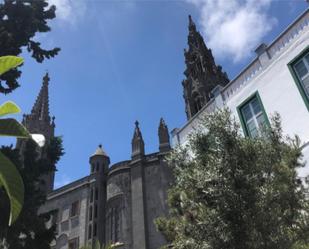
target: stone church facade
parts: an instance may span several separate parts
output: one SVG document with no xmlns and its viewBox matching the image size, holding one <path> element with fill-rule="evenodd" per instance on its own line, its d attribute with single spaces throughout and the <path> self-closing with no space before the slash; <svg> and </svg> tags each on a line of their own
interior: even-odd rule
<svg viewBox="0 0 309 249">
<path fill-rule="evenodd" d="M 172 181 L 171 171 L 164 160 L 165 155 L 171 150 L 168 127 L 161 118 L 158 129 L 158 152 L 150 154 L 145 154 L 145 147 L 141 131 L 136 120 L 133 134 L 131 159 L 110 165 L 110 159 L 100 145 L 89 158 L 89 175 L 85 177 L 54 190 L 54 171 L 43 177 L 45 184 L 41 187 L 47 194 L 47 201 L 40 209 L 40 213 L 55 211 L 55 215 L 47 225 L 56 224 L 57 234 L 56 239 L 52 244 L 52 249 L 76 249 L 84 245 L 94 243 L 97 239 L 101 244 L 118 243 L 122 245 L 118 248 L 129 249 L 157 249 L 165 243 L 164 237 L 157 231 L 153 222 L 155 218 L 168 214 L 167 199 L 167 191 Z M 55 124 L 55 119 L 49 115 L 49 96 L 48 91 L 50 78 L 47 73 L 43 79 L 43 83 L 39 94 L 30 114 L 24 116 L 22 121 L 31 133 L 42 133 L 46 138 L 47 142 L 54 136 Z M 25 142 L 19 139 L 16 146 L 23 150 Z"/>
<path fill-rule="evenodd" d="M 156 230 L 153 220 L 158 217 L 167 214 L 167 191 L 172 181 L 171 171 L 164 161 L 164 156 L 171 150 L 168 128 L 162 118 L 159 124 L 158 131 L 159 149 L 157 153 L 145 154 L 144 142 L 138 122 L 136 120 L 132 141 L 132 154 L 129 160 L 110 165 L 110 159 L 100 145 L 89 158 L 89 175 L 83 178 L 68 184 L 60 188 L 53 190 L 54 178 L 54 171 L 42 178 L 45 182 L 43 189 L 47 194 L 46 204 L 39 209 L 41 213 L 55 210 L 55 214 L 48 225 L 56 224 L 57 236 L 51 248 L 64 249 L 76 249 L 83 245 L 90 244 L 98 240 L 101 244 L 116 243 L 122 244 L 119 248 L 128 249 L 139 248 L 152 249 L 158 248 L 165 243 L 164 237 Z M 47 73 L 43 79 L 43 83 L 39 94 L 30 115 L 24 115 L 23 123 L 31 133 L 41 133 L 46 137 L 47 143 L 54 135 L 55 121 L 49 114 L 49 102 L 48 87 L 50 79 Z M 17 147 L 22 149 L 25 143 L 18 139 Z"/>
<path fill-rule="evenodd" d="M 158 129 L 158 152 L 150 154 L 145 154 L 145 148 L 142 134 L 137 121 L 133 132 L 131 159 L 110 165 L 110 159 L 100 145 L 89 158 L 89 175 L 57 189 L 53 190 L 54 178 L 54 171 L 44 177 L 45 182 L 44 189 L 47 194 L 46 204 L 39 209 L 41 213 L 54 210 L 55 214 L 48 225 L 56 224 L 57 234 L 56 238 L 52 244 L 52 249 L 76 249 L 82 246 L 92 243 L 97 240 L 102 244 L 117 243 L 121 244 L 120 249 L 157 249 L 166 243 L 162 234 L 156 230 L 154 219 L 161 216 L 168 215 L 167 196 L 167 191 L 173 180 L 172 172 L 164 160 L 165 156 L 171 149 L 168 127 L 161 118 Z M 216 65 L 211 50 L 207 48 L 191 17 L 189 15 L 189 24 L 188 47 L 184 54 L 186 63 L 185 78 L 182 83 L 184 91 L 185 108 L 188 120 L 191 120 L 214 95 L 213 91 L 219 85 L 223 87 L 229 82 L 227 75 L 222 70 L 221 66 Z M 30 114 L 24 116 L 23 123 L 31 133 L 41 133 L 46 137 L 47 141 L 54 136 L 55 120 L 49 113 L 49 98 L 48 89 L 50 80 L 47 73 L 43 79 L 43 83 L 39 94 Z M 19 140 L 16 146 L 23 147 L 23 143 Z"/>
</svg>

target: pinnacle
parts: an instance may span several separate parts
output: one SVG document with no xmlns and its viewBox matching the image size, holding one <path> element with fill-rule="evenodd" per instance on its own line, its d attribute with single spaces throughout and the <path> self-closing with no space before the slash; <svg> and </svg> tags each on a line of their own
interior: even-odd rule
<svg viewBox="0 0 309 249">
<path fill-rule="evenodd" d="M 196 27 L 194 21 L 192 19 L 191 15 L 189 15 L 189 30 L 192 31 L 196 31 Z"/>
<path fill-rule="evenodd" d="M 164 123 L 165 122 L 163 118 L 161 117 L 160 119 L 160 123 Z"/>
<path fill-rule="evenodd" d="M 136 138 L 142 138 L 142 136 L 141 132 L 139 128 L 139 122 L 137 121 L 135 121 L 135 128 L 134 133 L 133 140 Z"/>
<path fill-rule="evenodd" d="M 163 118 L 161 117 L 159 125 L 159 133 L 161 129 L 161 132 L 163 130 L 167 130 L 167 126 Z"/>
<path fill-rule="evenodd" d="M 49 109 L 49 99 L 48 86 L 50 78 L 49 77 L 48 73 L 47 72 L 43 78 L 43 83 L 35 103 L 32 109 L 31 114 L 31 115 L 36 117 L 41 120 L 45 120 L 49 122 L 50 122 Z"/>
<path fill-rule="evenodd" d="M 99 144 L 98 147 L 94 153 L 91 157 L 96 156 L 103 156 L 108 157 L 108 156 L 104 150 L 103 151 L 102 144 Z"/>
<path fill-rule="evenodd" d="M 46 72 L 45 76 L 43 78 L 43 84 L 48 84 L 50 79 L 49 76 L 48 72 Z"/>
</svg>

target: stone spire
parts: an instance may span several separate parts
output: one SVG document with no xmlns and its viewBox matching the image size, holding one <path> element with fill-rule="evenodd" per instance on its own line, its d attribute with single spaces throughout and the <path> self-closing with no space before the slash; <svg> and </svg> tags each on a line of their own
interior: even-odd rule
<svg viewBox="0 0 309 249">
<path fill-rule="evenodd" d="M 222 71 L 222 67 L 215 64 L 214 58 L 210 49 L 208 49 L 200 33 L 196 30 L 196 26 L 190 15 L 189 18 L 189 23 L 188 30 L 189 28 L 188 41 L 188 49 L 184 51 L 186 67 L 184 74 L 186 77 L 182 82 L 184 90 L 184 96 L 186 108 L 186 112 L 188 120 L 198 112 L 211 98 L 211 90 L 218 85 L 225 86 L 229 81 L 226 73 Z"/>
<path fill-rule="evenodd" d="M 43 82 L 41 88 L 31 111 L 31 113 L 23 116 L 23 120 L 22 122 L 31 133 L 36 133 L 41 134 L 45 136 L 47 143 L 54 135 L 55 121 L 55 117 L 50 118 L 49 109 L 49 84 L 50 78 L 47 72 L 43 78 Z"/>
<path fill-rule="evenodd" d="M 165 152 L 170 150 L 171 149 L 170 142 L 169 134 L 167 125 L 166 125 L 164 120 L 161 117 L 158 130 L 159 142 L 159 151 L 161 152 Z"/>
<path fill-rule="evenodd" d="M 135 128 L 133 137 L 132 142 L 132 160 L 139 159 L 145 155 L 144 143 L 141 132 L 139 128 L 139 123 L 137 120 L 135 123 Z"/>
<path fill-rule="evenodd" d="M 47 72 L 43 78 L 43 83 L 38 96 L 34 105 L 31 112 L 31 115 L 36 117 L 40 120 L 43 120 L 49 123 L 51 119 L 49 115 L 49 93 L 48 88 L 50 79 L 48 74 Z"/>
<path fill-rule="evenodd" d="M 49 91 L 48 93 L 49 82 L 50 78 L 47 72 L 43 78 L 42 86 L 30 114 L 23 115 L 23 119 L 22 122 L 24 126 L 28 129 L 30 133 L 35 134 L 43 134 L 46 140 L 47 145 L 54 136 L 55 122 L 55 117 L 50 118 L 49 109 Z M 47 193 L 53 190 L 55 172 L 53 171 L 41 177 L 44 182 L 39 188 Z M 16 146 L 20 151 L 24 150 L 26 143 L 26 139 L 18 139 Z M 45 157 L 45 148 L 40 148 L 40 157 Z"/>
</svg>

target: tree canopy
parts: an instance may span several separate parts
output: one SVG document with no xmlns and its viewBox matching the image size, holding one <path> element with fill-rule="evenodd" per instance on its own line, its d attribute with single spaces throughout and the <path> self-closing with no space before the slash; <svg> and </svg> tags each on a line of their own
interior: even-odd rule
<svg viewBox="0 0 309 249">
<path fill-rule="evenodd" d="M 301 144 L 298 138 L 285 137 L 282 133 L 280 118 L 277 114 L 272 118 L 272 126 L 264 131 L 264 136 L 254 139 L 243 137 L 238 124 L 231 116 L 228 110 L 207 115 L 201 126 L 190 138 L 187 146 L 174 150 L 169 157 L 168 161 L 174 172 L 175 178 L 175 185 L 169 190 L 168 199 L 171 211 L 169 217 L 163 217 L 156 220 L 158 229 L 163 232 L 170 244 L 166 248 L 189 249 L 298 249 L 309 248 L 309 220 L 308 189 L 297 174 L 297 169 L 304 166 L 302 162 Z"/>
<path fill-rule="evenodd" d="M 42 48 L 40 42 L 35 40 L 35 36 L 39 33 L 49 32 L 51 30 L 47 22 L 49 20 L 55 18 L 55 14 L 56 6 L 49 6 L 47 0 L 4 0 L 0 5 L 0 56 L 7 55 L 18 55 L 22 53 L 23 49 L 26 49 L 36 61 L 40 63 L 44 61 L 44 59 L 48 59 L 57 55 L 60 50 L 59 48 L 55 48 L 48 50 Z M 21 76 L 21 71 L 18 69 L 14 69 L 0 76 L 0 92 L 6 94 L 11 92 L 19 86 L 17 79 Z"/>
</svg>

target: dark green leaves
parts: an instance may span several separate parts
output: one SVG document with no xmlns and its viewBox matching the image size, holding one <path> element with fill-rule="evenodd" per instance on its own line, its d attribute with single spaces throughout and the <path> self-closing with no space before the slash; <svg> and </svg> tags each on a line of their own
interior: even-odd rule
<svg viewBox="0 0 309 249">
<path fill-rule="evenodd" d="M 169 218 L 161 218 L 156 221 L 158 229 L 163 232 L 167 239 L 175 249 L 279 249 L 303 249 L 299 245 L 309 245 L 309 205 L 306 196 L 308 189 L 298 177 L 296 170 L 302 166 L 301 160 L 301 152 L 299 139 L 287 138 L 282 135 L 280 119 L 277 114 L 273 119 L 272 126 L 265 131 L 267 136 L 253 139 L 243 137 L 239 131 L 239 126 L 231 116 L 230 111 L 224 110 L 208 115 L 201 123 L 201 130 L 196 130 L 189 140 L 186 147 L 175 149 L 168 160 L 175 176 L 175 182 L 168 195 L 168 200 L 171 212 Z"/>
<path fill-rule="evenodd" d="M 14 119 L 10 118 L 6 119 L 0 119 L 0 136 L 12 136 L 22 138 L 31 138 L 31 136 L 30 134 L 24 126 Z"/>
<path fill-rule="evenodd" d="M 14 164 L 4 155 L 0 152 L 0 182 L 5 189 L 9 197 L 10 201 L 11 211 L 10 215 L 9 224 L 10 225 L 15 221 L 19 214 L 22 208 L 24 195 L 24 188 L 22 179 Z"/>
</svg>

